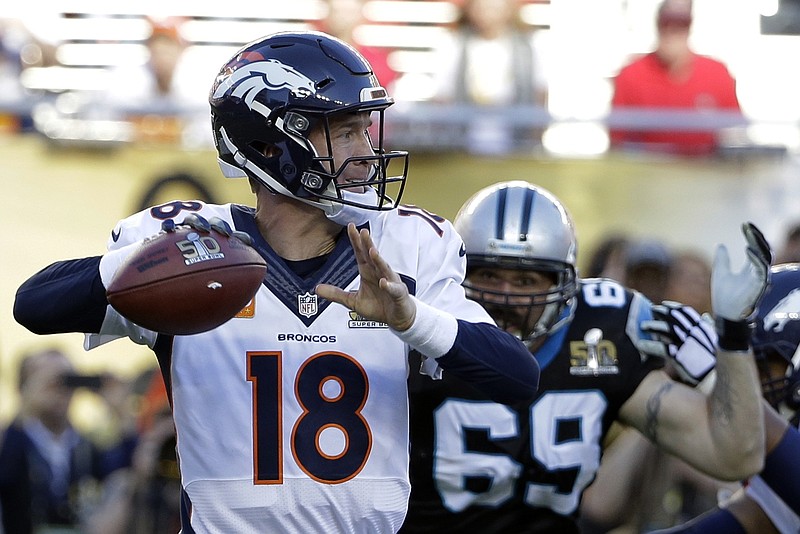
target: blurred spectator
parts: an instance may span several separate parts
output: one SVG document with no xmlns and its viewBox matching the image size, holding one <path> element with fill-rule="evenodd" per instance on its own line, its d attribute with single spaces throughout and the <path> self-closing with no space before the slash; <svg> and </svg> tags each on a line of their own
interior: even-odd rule
<svg viewBox="0 0 800 534">
<path fill-rule="evenodd" d="M 14 29 L 11 35 L 15 49 L 19 51 L 22 69 L 33 67 L 48 67 L 61 65 L 57 55 L 58 48 L 62 42 L 62 36 L 56 29 L 56 25 L 61 18 L 61 13 L 56 5 L 47 6 L 39 4 L 36 9 L 24 10 L 20 14 L 20 18 L 12 19 Z"/>
<path fill-rule="evenodd" d="M 665 300 L 666 291 L 672 260 L 670 251 L 663 243 L 655 239 L 641 239 L 630 244 L 626 251 L 625 273 L 624 278 L 626 285 L 642 293 L 655 304 Z"/>
<path fill-rule="evenodd" d="M 657 30 L 657 45 L 654 51 L 633 61 L 623 68 L 615 78 L 612 111 L 628 108 L 649 108 L 653 111 L 669 109 L 677 111 L 740 111 L 734 79 L 724 64 L 717 60 L 696 54 L 688 44 L 692 20 L 692 0 L 664 0 L 658 9 L 656 22 Z M 718 135 L 715 131 L 615 130 L 610 132 L 612 146 L 627 149 L 639 149 L 695 156 L 714 154 L 718 147 Z"/>
<path fill-rule="evenodd" d="M 786 232 L 784 240 L 776 255 L 775 263 L 800 262 L 800 221 L 789 228 Z"/>
<path fill-rule="evenodd" d="M 181 489 L 177 463 L 175 430 L 164 381 L 159 371 L 152 371 L 142 376 L 147 379 L 146 391 L 142 394 L 138 428 L 140 439 L 134 452 L 131 468 L 116 471 L 107 485 L 104 494 L 104 503 L 86 527 L 87 534 L 138 534 L 171 533 L 180 531 L 180 511 Z"/>
<path fill-rule="evenodd" d="M 711 264 L 705 256 L 697 252 L 687 250 L 674 254 L 669 272 L 665 294 L 665 299 L 680 302 L 691 306 L 700 313 L 711 312 L 710 284 L 711 280 Z"/>
<path fill-rule="evenodd" d="M 482 106 L 547 105 L 547 88 L 540 40 L 535 38 L 537 32 L 531 32 L 520 19 L 520 0 L 463 0 L 460 16 L 455 29 L 436 51 L 436 71 L 434 100 L 445 103 Z M 531 131 L 530 127 L 508 127 L 510 115 L 500 116 L 494 112 L 490 114 L 475 113 L 475 121 L 468 127 L 469 145 L 479 152 L 500 153 L 515 149 L 530 147 L 539 142 L 540 128 Z"/>
<path fill-rule="evenodd" d="M 22 69 L 21 50 L 22 45 L 21 38 L 24 38 L 20 30 L 18 21 L 6 18 L 0 18 L 0 89 L 2 89 L 2 93 L 0 93 L 0 102 L 9 99 L 9 90 L 12 96 L 17 98 L 21 97 L 21 87 L 19 84 L 19 77 Z"/>
<path fill-rule="evenodd" d="M 30 113 L 30 105 L 25 98 L 25 92 L 20 79 L 23 68 L 26 64 L 23 59 L 23 54 L 30 56 L 31 47 L 35 48 L 34 39 L 26 29 L 20 20 L 0 17 L 0 132 L 17 132 L 29 129 L 32 124 Z"/>
<path fill-rule="evenodd" d="M 581 275 L 587 278 L 610 278 L 625 284 L 625 261 L 626 251 L 629 241 L 627 237 L 621 234 L 613 233 L 602 238 L 591 256 L 585 272 Z"/>
<path fill-rule="evenodd" d="M 214 75 L 203 76 L 207 69 L 198 69 L 195 64 L 186 60 L 186 43 L 181 33 L 183 19 L 175 17 L 161 19 L 150 19 L 151 32 L 145 43 L 149 57 L 145 63 L 138 65 L 126 65 L 115 67 L 110 77 L 112 82 L 103 98 L 102 104 L 118 118 L 123 118 L 133 122 L 138 140 L 153 141 L 182 141 L 192 145 L 212 143 L 208 133 L 207 88 Z"/>
<path fill-rule="evenodd" d="M 101 395 L 114 415 L 125 421 L 133 421 L 129 417 L 125 384 L 111 375 L 89 377 L 78 375 L 66 354 L 54 348 L 27 353 L 20 363 L 18 383 L 20 398 L 20 412 L 6 430 L 0 443 L 0 498 L 4 534 L 38 533 L 53 529 L 63 532 L 79 532 L 96 506 L 103 481 L 113 472 L 130 465 L 132 452 L 136 441 L 135 428 L 125 427 L 118 442 L 111 447 L 102 448 L 75 429 L 69 419 L 68 412 L 76 387 L 88 387 Z"/>
<path fill-rule="evenodd" d="M 133 68 L 121 67 L 115 71 L 114 76 L 120 75 L 121 79 L 117 80 L 110 96 L 114 101 L 140 103 L 153 103 L 161 101 L 176 101 L 180 98 L 197 99 L 198 90 L 186 86 L 186 78 L 182 78 L 179 70 L 186 45 L 180 33 L 181 20 L 172 18 L 162 20 L 150 19 L 151 32 L 145 42 L 148 54 L 148 58 L 146 62 Z"/>
<path fill-rule="evenodd" d="M 318 29 L 339 38 L 355 47 L 367 60 L 372 65 L 373 70 L 381 85 L 391 92 L 393 83 L 397 77 L 398 73 L 390 67 L 388 60 L 388 50 L 381 48 L 366 46 L 360 43 L 356 34 L 358 28 L 365 20 L 363 11 L 367 0 L 327 0 L 328 11 L 325 18 L 320 20 Z"/>
</svg>

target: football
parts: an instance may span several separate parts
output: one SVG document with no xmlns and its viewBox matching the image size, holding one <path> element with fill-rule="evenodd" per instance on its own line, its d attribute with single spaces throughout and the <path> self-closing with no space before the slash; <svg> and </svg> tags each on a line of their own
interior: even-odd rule
<svg viewBox="0 0 800 534">
<path fill-rule="evenodd" d="M 266 263 L 255 249 L 237 236 L 211 228 L 206 230 L 182 225 L 148 238 L 126 259 L 113 276 L 106 293 L 109 302 L 120 314 L 140 326 L 157 332 L 175 335 L 189 335 L 208 331 L 230 320 L 252 300 L 266 274 Z"/>
</svg>

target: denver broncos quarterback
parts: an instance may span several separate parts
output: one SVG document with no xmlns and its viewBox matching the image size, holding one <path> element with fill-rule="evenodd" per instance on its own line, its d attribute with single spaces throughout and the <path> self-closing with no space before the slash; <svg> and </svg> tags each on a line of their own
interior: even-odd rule
<svg viewBox="0 0 800 534">
<path fill-rule="evenodd" d="M 766 455 L 763 470 L 743 483 L 743 487 L 717 508 L 683 525 L 657 532 L 661 534 L 693 533 L 700 534 L 767 534 L 773 532 L 784 534 L 797 534 L 800 530 L 800 432 L 800 316 L 800 263 L 786 263 L 774 266 L 771 271 L 771 282 L 759 305 L 752 342 L 761 378 L 765 415 Z M 703 375 L 696 375 L 693 380 L 707 380 Z"/>
<path fill-rule="evenodd" d="M 242 48 L 222 67 L 210 91 L 212 126 L 221 168 L 225 177 L 246 177 L 256 198 L 255 207 L 176 201 L 147 209 L 121 220 L 112 231 L 105 255 L 53 263 L 26 281 L 17 292 L 14 311 L 17 321 L 35 333 L 85 332 L 87 349 L 123 336 L 154 350 L 167 384 L 177 431 L 177 448 L 183 488 L 182 532 L 262 533 L 267 532 L 395 532 L 404 520 L 410 491 L 407 382 L 410 347 L 425 355 L 424 372 L 437 377 L 444 368 L 503 403 L 530 398 L 538 387 L 538 364 L 521 341 L 498 327 L 482 307 L 466 298 L 462 283 L 466 265 L 461 241 L 449 222 L 422 209 L 398 204 L 407 175 L 407 154 L 383 149 L 383 113 L 393 103 L 362 56 L 346 43 L 319 32 L 284 32 L 265 37 Z M 119 265 L 142 240 L 183 219 L 184 224 L 248 233 L 269 269 L 252 303 L 224 325 L 198 335 L 172 336 L 142 329 L 109 307 L 104 291 Z"/>
<path fill-rule="evenodd" d="M 608 427 L 616 420 L 636 428 L 656 444 L 710 474 L 730 481 L 759 471 L 763 461 L 763 424 L 756 367 L 749 343 L 748 319 L 767 285 L 771 253 L 759 231 L 752 225 L 743 226 L 748 250 L 746 265 L 737 273 L 731 273 L 726 247 L 719 245 L 712 286 L 715 312 L 720 316 L 718 370 L 724 374 L 709 395 L 673 380 L 662 369 L 666 350 L 713 351 L 717 336 L 713 328 L 690 332 L 703 343 L 675 343 L 642 331 L 642 325 L 653 320 L 648 299 L 610 279 L 579 279 L 576 270 L 576 239 L 573 222 L 563 204 L 547 190 L 523 181 L 502 182 L 479 191 L 463 205 L 453 223 L 467 246 L 467 296 L 483 304 L 499 325 L 520 337 L 535 355 L 541 368 L 539 391 L 532 401 L 504 407 L 448 372 L 440 382 L 425 382 L 411 375 L 411 501 L 402 532 L 578 533 L 577 516 L 582 493 L 596 476 Z"/>
</svg>

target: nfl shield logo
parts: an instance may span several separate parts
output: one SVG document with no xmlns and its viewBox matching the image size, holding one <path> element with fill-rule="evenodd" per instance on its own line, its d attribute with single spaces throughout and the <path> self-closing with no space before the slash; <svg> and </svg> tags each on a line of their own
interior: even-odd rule
<svg viewBox="0 0 800 534">
<path fill-rule="evenodd" d="M 304 294 L 298 296 L 298 310 L 301 315 L 308 317 L 310 317 L 317 314 L 318 309 L 317 304 L 317 295 L 307 292 Z"/>
</svg>

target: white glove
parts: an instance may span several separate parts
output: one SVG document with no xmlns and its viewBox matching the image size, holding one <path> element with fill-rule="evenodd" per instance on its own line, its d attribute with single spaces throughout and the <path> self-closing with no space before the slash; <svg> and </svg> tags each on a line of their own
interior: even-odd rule
<svg viewBox="0 0 800 534">
<path fill-rule="evenodd" d="M 718 246 L 714 260 L 711 278 L 711 291 L 712 309 L 715 317 L 737 322 L 749 320 L 754 312 L 768 284 L 772 255 L 769 245 L 760 231 L 750 222 L 741 225 L 747 244 L 747 261 L 738 273 L 731 273 L 729 254 L 724 244 Z"/>
<path fill-rule="evenodd" d="M 650 343 L 648 353 L 672 360 L 678 373 L 683 381 L 693 386 L 700 382 L 715 367 L 717 336 L 712 319 L 707 316 L 702 316 L 690 306 L 671 301 L 665 301 L 660 305 L 652 305 L 653 320 L 643 321 L 640 326 L 643 331 L 651 334 L 661 343 Z"/>
</svg>

